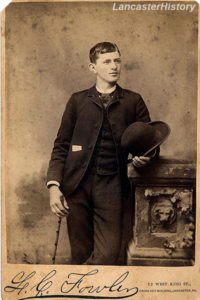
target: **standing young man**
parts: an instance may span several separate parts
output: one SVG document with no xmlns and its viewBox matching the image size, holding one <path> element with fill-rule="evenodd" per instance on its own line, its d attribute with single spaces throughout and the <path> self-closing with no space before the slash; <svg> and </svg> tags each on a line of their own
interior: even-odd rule
<svg viewBox="0 0 200 300">
<path fill-rule="evenodd" d="M 52 212 L 60 217 L 67 217 L 68 230 L 73 264 L 104 265 L 116 265 L 121 247 L 123 216 L 123 198 L 129 194 L 129 181 L 127 177 L 127 160 L 128 152 L 122 149 L 120 143 L 121 137 L 126 128 L 131 124 L 138 121 L 148 123 L 150 119 L 146 105 L 139 94 L 121 88 L 117 83 L 120 76 L 121 66 L 121 55 L 117 45 L 107 42 L 96 44 L 90 51 L 90 61 L 89 70 L 96 75 L 96 83 L 92 88 L 73 94 L 67 104 L 53 149 L 48 171 L 47 184 L 50 190 L 50 204 Z M 140 167 L 149 162 L 150 158 L 146 157 L 133 157 L 133 166 Z M 64 194 L 65 199 L 63 205 L 61 201 Z"/>
</svg>

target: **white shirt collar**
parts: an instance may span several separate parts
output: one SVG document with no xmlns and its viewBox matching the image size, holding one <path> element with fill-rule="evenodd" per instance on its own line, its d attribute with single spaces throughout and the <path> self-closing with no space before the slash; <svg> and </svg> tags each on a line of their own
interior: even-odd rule
<svg viewBox="0 0 200 300">
<path fill-rule="evenodd" d="M 98 88 L 96 84 L 96 88 L 98 92 L 105 94 L 109 94 L 113 92 L 116 88 L 116 85 L 113 87 L 109 89 L 105 90 L 101 89 L 99 87 Z"/>
</svg>

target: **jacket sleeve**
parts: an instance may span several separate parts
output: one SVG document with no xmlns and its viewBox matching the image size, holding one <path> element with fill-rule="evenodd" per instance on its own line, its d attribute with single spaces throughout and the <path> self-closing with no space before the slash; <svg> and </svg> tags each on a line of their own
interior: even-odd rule
<svg viewBox="0 0 200 300">
<path fill-rule="evenodd" d="M 62 182 L 64 165 L 67 158 L 75 125 L 76 123 L 76 108 L 75 101 L 72 95 L 67 104 L 62 118 L 60 127 L 58 131 L 57 137 L 54 142 L 54 145 L 53 150 L 51 155 L 51 159 L 49 163 L 49 166 L 47 174 L 47 182 L 52 180 L 56 181 L 60 183 Z"/>
<path fill-rule="evenodd" d="M 137 103 L 136 108 L 136 113 L 135 122 L 142 122 L 147 123 L 151 121 L 149 114 L 149 112 L 145 103 L 141 96 L 140 97 Z"/>
</svg>

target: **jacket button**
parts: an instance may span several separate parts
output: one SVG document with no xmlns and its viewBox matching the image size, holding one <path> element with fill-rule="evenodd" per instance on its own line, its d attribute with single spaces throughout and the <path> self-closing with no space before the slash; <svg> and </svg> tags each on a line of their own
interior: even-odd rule
<svg viewBox="0 0 200 300">
<path fill-rule="evenodd" d="M 90 145 L 88 145 L 88 149 L 91 149 L 93 147 Z"/>
<path fill-rule="evenodd" d="M 99 126 L 96 124 L 93 126 L 96 128 Z"/>
</svg>

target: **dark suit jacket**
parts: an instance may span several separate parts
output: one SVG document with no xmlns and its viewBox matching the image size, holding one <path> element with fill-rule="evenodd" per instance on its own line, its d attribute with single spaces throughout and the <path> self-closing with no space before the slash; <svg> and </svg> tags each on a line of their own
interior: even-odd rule
<svg viewBox="0 0 200 300">
<path fill-rule="evenodd" d="M 73 94 L 68 102 L 62 118 L 61 124 L 54 146 L 49 166 L 47 177 L 47 181 L 55 180 L 60 183 L 62 192 L 66 196 L 73 192 L 83 178 L 89 164 L 98 135 L 100 131 L 103 120 L 103 108 L 96 88 L 93 86 L 92 88 Z M 127 181 L 127 161 L 128 153 L 121 148 L 120 143 L 121 137 L 125 129 L 132 123 L 137 121 L 146 122 L 150 121 L 149 113 L 145 104 L 140 95 L 131 91 L 122 89 L 118 84 L 112 100 L 112 101 L 108 108 L 108 116 L 112 131 L 117 152 L 119 170 L 122 181 L 122 186 L 124 186 Z M 74 146 L 81 146 L 79 151 L 74 151 Z"/>
</svg>

